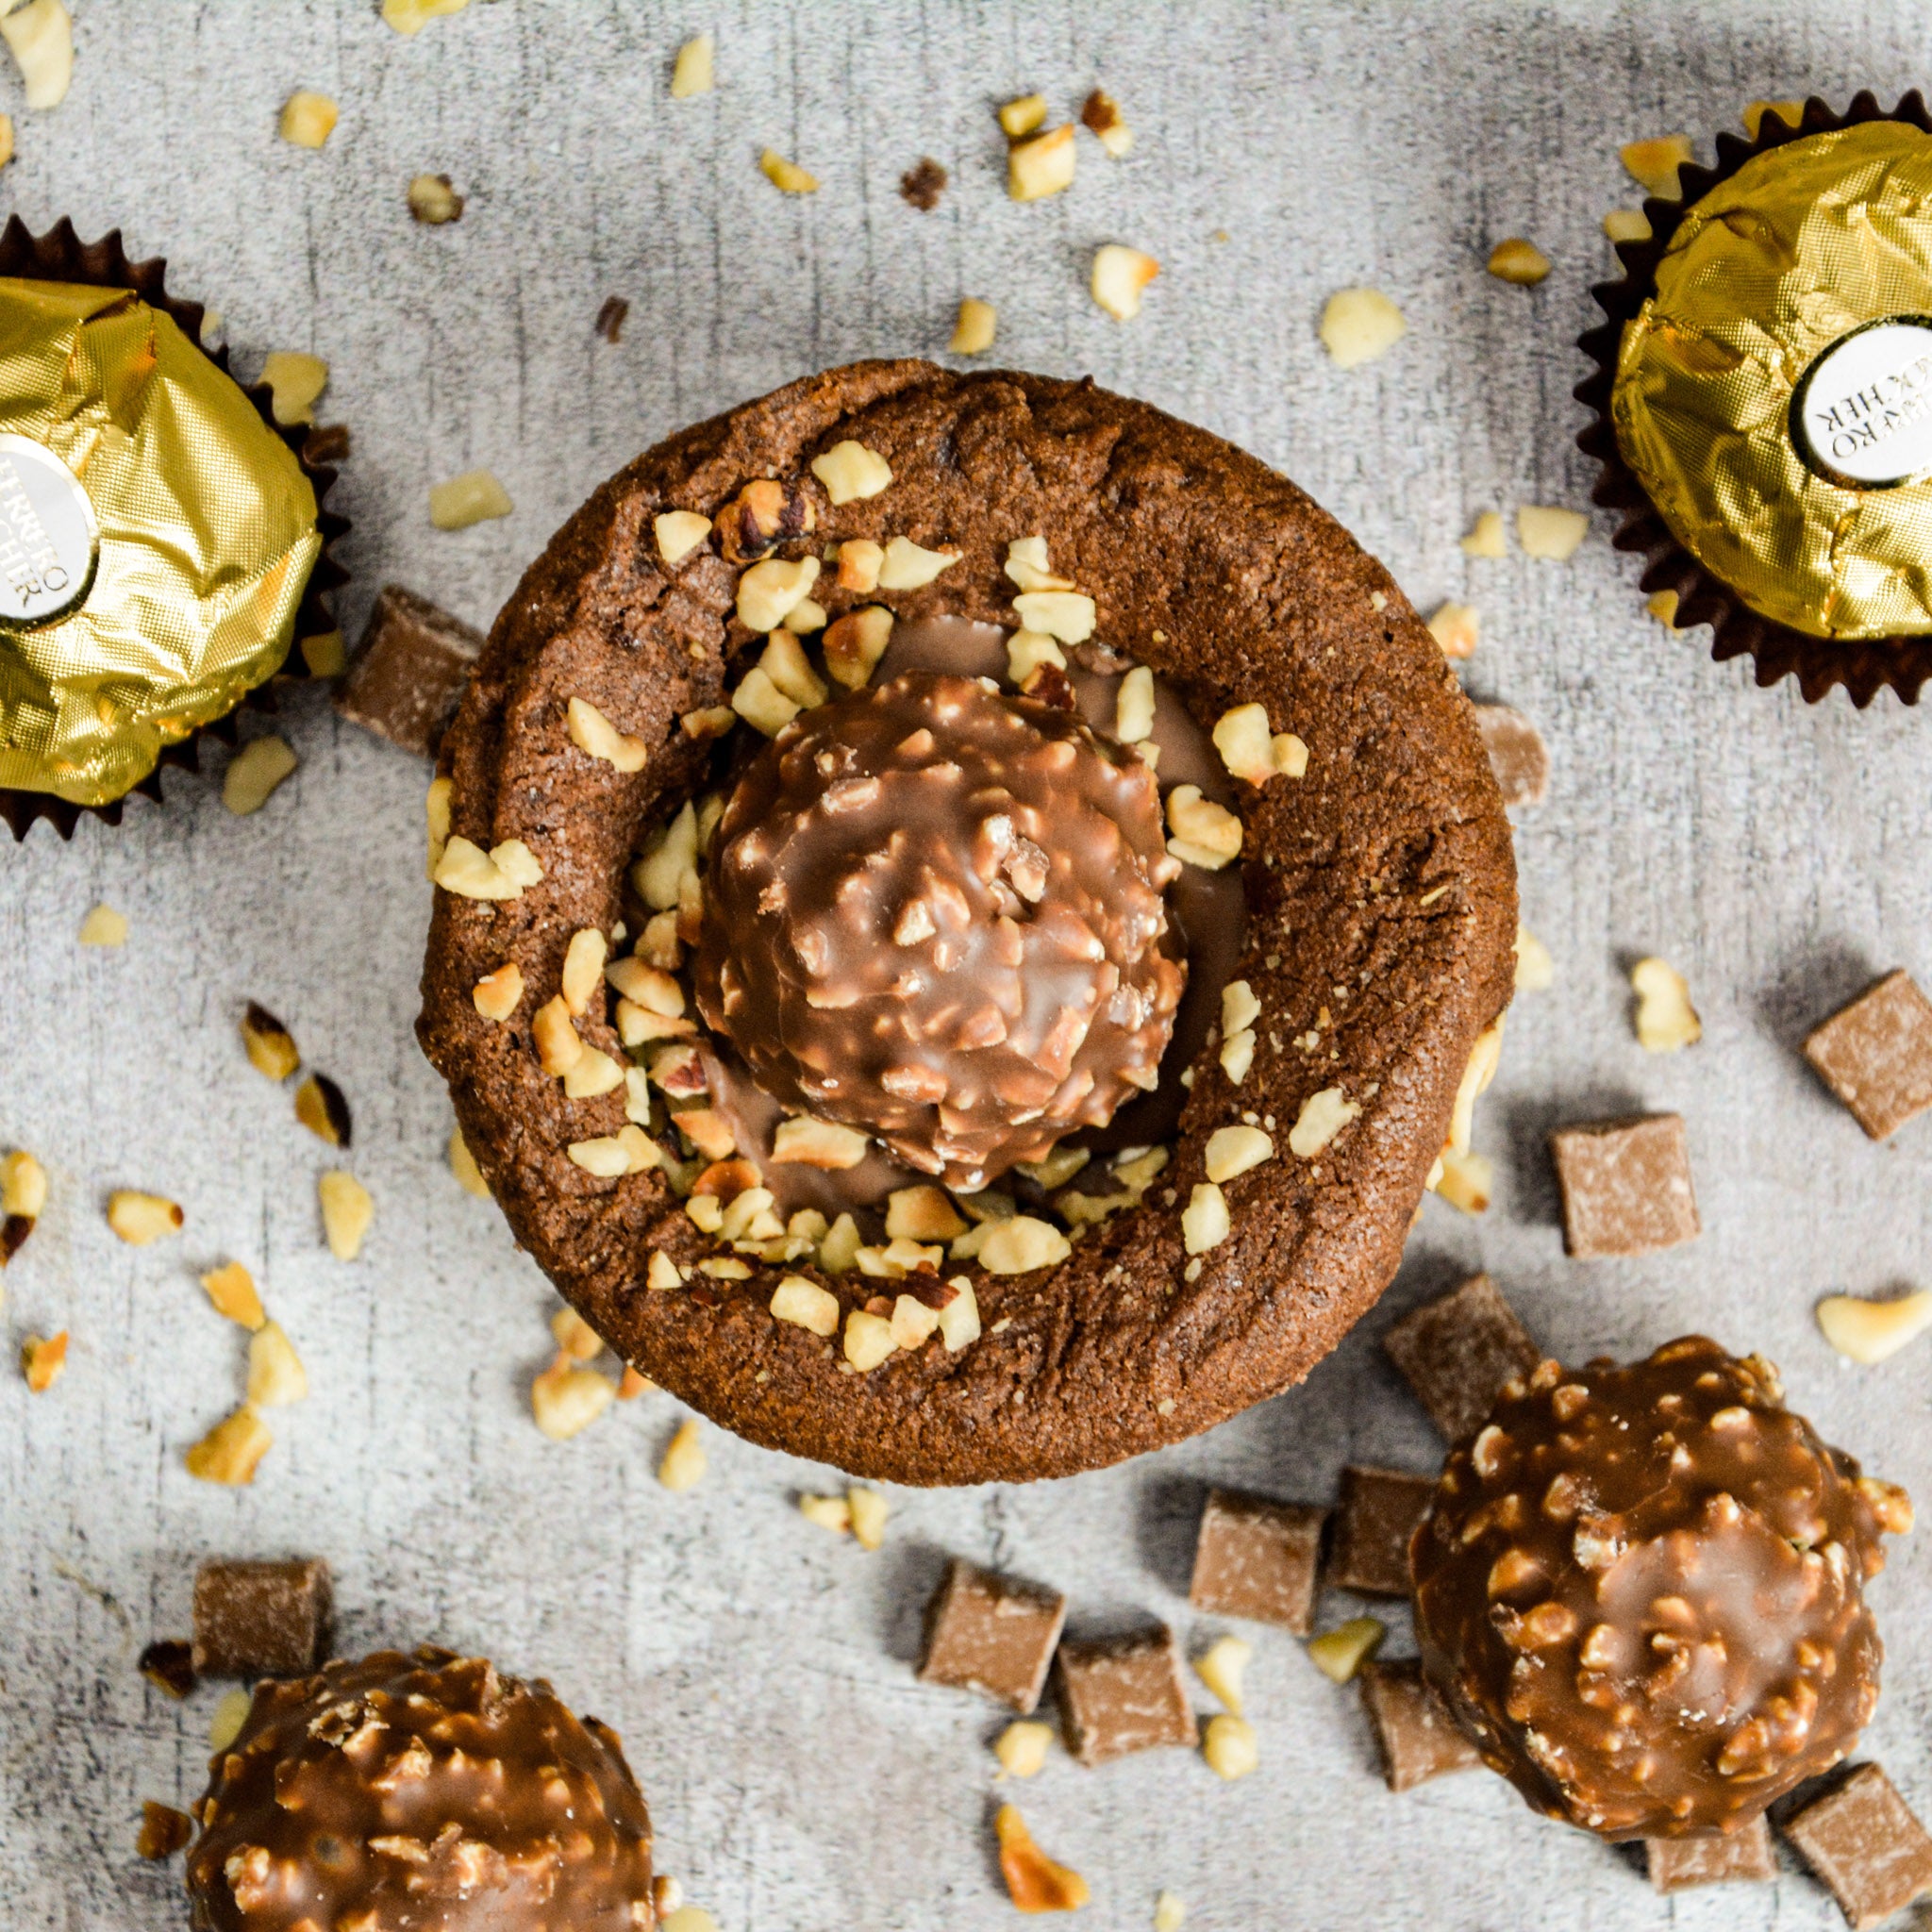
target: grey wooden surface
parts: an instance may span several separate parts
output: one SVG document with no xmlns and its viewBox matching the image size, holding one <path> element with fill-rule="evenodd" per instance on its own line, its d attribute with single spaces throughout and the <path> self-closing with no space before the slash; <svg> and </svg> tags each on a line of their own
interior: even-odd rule
<svg viewBox="0 0 1932 1932">
<path fill-rule="evenodd" d="M 910 1679 L 920 1605 L 948 1551 L 1010 1565 L 1068 1589 L 1077 1628 L 1164 1616 L 1205 1641 L 1183 1594 L 1195 1510 L 1209 1480 L 1324 1499 L 1349 1458 L 1425 1467 L 1434 1444 L 1377 1345 L 1391 1318 L 1482 1262 L 1557 1353 L 1638 1352 L 1693 1326 L 1781 1361 L 1795 1403 L 1878 1470 L 1932 1498 L 1923 1349 L 1875 1372 L 1841 1368 L 1810 1320 L 1819 1294 L 1924 1284 L 1932 1271 L 1932 1122 L 1874 1148 L 1811 1080 L 1794 1050 L 1808 1023 L 1894 963 L 1932 982 L 1932 810 L 1924 721 L 1893 703 L 1807 708 L 1655 625 L 1599 520 L 1573 563 L 1467 562 L 1455 542 L 1480 508 L 1586 501 L 1573 342 L 1608 258 L 1598 217 L 1635 197 L 1614 151 L 1633 136 L 1728 125 L 1746 98 L 1919 81 L 1924 9 L 1896 4 L 1113 6 L 494 0 L 403 41 L 361 0 L 79 0 L 75 89 L 56 113 L 23 113 L 0 194 L 38 226 L 63 213 L 172 258 L 177 286 L 223 309 L 243 367 L 274 346 L 314 349 L 335 371 L 324 412 L 354 425 L 351 623 L 382 578 L 402 579 L 483 623 L 556 525 L 609 470 L 678 425 L 830 361 L 942 348 L 962 293 L 998 302 L 1003 358 L 1111 384 L 1202 422 L 1294 475 L 1388 560 L 1418 603 L 1474 601 L 1486 626 L 1470 688 L 1524 706 L 1553 745 L 1552 798 L 1519 825 L 1525 915 L 1557 957 L 1556 990 L 1520 1003 L 1476 1141 L 1499 1161 L 1499 1199 L 1479 1224 L 1431 1201 L 1387 1301 L 1306 1386 L 1195 1442 L 1118 1471 L 1036 1488 L 899 1494 L 883 1553 L 835 1543 L 791 1507 L 826 1475 L 719 1436 L 702 1487 L 674 1497 L 653 1476 L 675 1410 L 650 1396 L 562 1447 L 537 1435 L 525 1403 L 553 1298 L 490 1206 L 460 1193 L 442 1164 L 449 1108 L 409 1034 L 425 908 L 419 767 L 303 700 L 288 713 L 302 769 L 258 817 L 233 820 L 206 783 L 175 783 L 169 808 L 0 855 L 0 1141 L 35 1148 L 54 1175 L 49 1214 L 5 1282 L 4 1339 L 71 1327 L 72 1367 L 46 1397 L 0 1375 L 0 1923 L 142 1932 L 183 1924 L 177 1873 L 133 1857 L 139 1800 L 197 1793 L 213 1691 L 177 1707 L 134 1674 L 145 1640 L 183 1630 L 198 1556 L 319 1550 L 336 1566 L 348 1647 L 434 1639 L 537 1672 L 622 1729 L 656 1814 L 662 1861 L 730 1932 L 1006 1924 L 990 1837 L 992 1712 Z M 1091 1878 L 1096 1926 L 1141 1927 L 1167 1886 L 1204 1927 L 1828 1926 L 1836 1911 L 1787 1855 L 1776 1887 L 1656 1901 L 1629 1857 L 1538 1821 L 1487 1774 L 1386 1794 L 1359 1710 L 1279 1634 L 1249 1631 L 1262 1770 L 1232 1788 L 1178 1752 L 1084 1773 L 1060 1757 L 1019 1796 L 1041 1843 Z M 1695 1245 L 1641 1263 L 1566 1261 L 1542 1137 L 1553 1123 L 1636 1105 L 1685 1112 L 1707 1232 Z M 255 1268 L 312 1377 L 249 1491 L 191 1482 L 181 1453 L 239 1394 L 241 1336 L 206 1307 L 193 1274 L 230 1255 Z M 341 1266 L 320 1244 L 313 1179 L 328 1158 L 241 1056 L 234 1018 L 248 996 L 274 1008 L 348 1093 L 377 1222 L 362 1259 Z M 1932 1815 L 1932 1549 L 1922 1532 L 1876 1586 L 1889 1688 L 1868 1745 Z M 1075 189 L 1044 207 L 1007 202 L 993 104 L 1038 87 L 1063 114 L 1100 81 L 1141 136 L 1124 165 L 1084 142 Z M 1678 1059 L 1649 1059 L 1631 1038 L 1624 968 L 1654 949 L 1689 973 L 1707 1038 Z M 1324 295 L 1365 281 L 1395 297 L 1411 331 L 1385 362 L 1340 374 L 1314 339 Z M 493 466 L 517 503 L 510 519 L 451 537 L 428 526 L 427 486 L 475 463 Z M 1162 260 L 1140 321 L 1115 325 L 1084 293 L 1089 251 L 1115 239 Z M 106 1190 L 131 1183 L 186 1204 L 184 1238 L 136 1252 L 103 1225 Z M 275 112 L 297 85 L 338 95 L 343 119 L 322 155 L 279 145 Z M 418 170 L 448 171 L 471 201 L 457 227 L 416 228 L 401 191 Z M 680 38 L 717 31 L 719 92 L 673 104 L 665 79 Z M 1489 243 L 1521 231 L 1557 262 L 1527 294 L 1482 273 Z M 767 142 L 821 175 L 815 199 L 781 199 L 754 167 Z M 954 170 L 937 213 L 905 208 L 896 179 L 924 152 Z M 97 899 L 133 922 L 120 954 L 82 954 L 75 931 Z M 613 291 L 632 304 L 620 346 L 593 340 L 591 319 Z"/>
</svg>

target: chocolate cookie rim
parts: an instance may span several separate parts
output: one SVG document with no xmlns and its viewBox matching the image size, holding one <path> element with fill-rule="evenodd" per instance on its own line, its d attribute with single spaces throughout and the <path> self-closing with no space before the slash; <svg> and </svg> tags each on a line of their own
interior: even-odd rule
<svg viewBox="0 0 1932 1932">
<path fill-rule="evenodd" d="M 441 755 L 455 834 L 472 847 L 522 838 L 572 862 L 512 908 L 437 894 L 418 1037 L 449 1083 L 467 1141 L 520 1237 L 565 1296 L 643 1373 L 745 1439 L 885 1479 L 937 1485 L 1074 1474 L 1185 1439 L 1299 1381 L 1387 1287 L 1475 1039 L 1508 1001 L 1515 893 L 1507 819 L 1459 687 L 1389 575 L 1294 485 L 1218 437 L 1094 386 L 1006 371 L 960 375 L 911 359 L 855 364 L 795 383 L 668 438 L 610 480 L 566 525 L 506 606 Z M 1089 507 L 1054 539 L 1058 561 L 1118 623 L 1132 611 L 1136 652 L 1157 675 L 1177 675 L 1198 720 L 1258 696 L 1291 698 L 1326 731 L 1303 808 L 1268 807 L 1245 870 L 1321 945 L 1264 959 L 1258 932 L 1244 968 L 1290 1021 L 1374 958 L 1346 1067 L 1288 1057 L 1277 1074 L 1182 1129 L 1160 1205 L 1126 1211 L 1057 1266 L 985 1275 L 986 1335 L 958 1356 L 929 1349 L 847 1376 L 835 1345 L 767 1312 L 774 1283 L 814 1263 L 733 1262 L 718 1280 L 696 1272 L 717 1253 L 652 1171 L 595 1178 L 564 1154 L 600 1117 L 566 1108 L 530 1052 L 527 1022 L 480 1025 L 469 988 L 512 958 L 541 1006 L 571 930 L 618 915 L 617 888 L 646 832 L 704 785 L 676 725 L 721 703 L 727 675 L 755 658 L 758 638 L 730 623 L 736 566 L 709 549 L 698 566 L 649 562 L 649 609 L 631 588 L 656 512 L 718 513 L 749 478 L 805 470 L 836 439 L 871 435 L 896 466 L 956 434 L 1047 474 L 1020 503 L 952 465 L 904 506 L 824 514 L 814 542 L 899 535 L 958 551 L 963 569 L 893 602 L 896 615 L 1012 624 L 997 553 L 1076 496 Z M 1182 1214 L 1222 1108 L 1296 1107 L 1339 1074 L 1379 1088 L 1338 1154 L 1275 1161 L 1237 1192 L 1233 1243 L 1183 1274 Z M 1263 649 L 1195 651 L 1208 616 L 1172 558 L 1157 595 L 1104 558 L 1128 527 L 1177 558 L 1220 509 L 1216 529 L 1268 547 L 1280 595 L 1229 587 L 1225 614 Z M 567 697 L 625 704 L 615 727 L 660 746 L 629 776 L 588 761 L 565 778 L 555 756 Z M 1383 693 L 1400 727 L 1365 733 L 1356 700 L 1364 678 Z M 1412 900 L 1430 879 L 1457 881 L 1452 904 L 1410 922 Z M 825 1274 L 841 1317 L 865 1302 L 860 1274 Z M 1312 826 L 1336 845 L 1331 862 L 1309 870 L 1293 862 Z M 1180 530 L 1148 518 L 1147 492 L 1190 508 Z M 1223 1080 L 1210 1045 L 1193 1065 Z"/>
<path fill-rule="evenodd" d="M 1859 640 L 1815 637 L 1759 613 L 1677 540 L 1622 456 L 1611 417 L 1611 401 L 1623 332 L 1654 291 L 1656 269 L 1684 216 L 1698 200 L 1757 156 L 1809 137 L 1875 121 L 1896 121 L 1932 135 L 1932 115 L 1916 88 L 1887 110 L 1869 89 L 1858 92 L 1841 115 L 1818 94 L 1808 97 L 1796 125 L 1768 108 L 1754 138 L 1722 130 L 1715 135 L 1717 160 L 1712 168 L 1687 161 L 1679 170 L 1680 198 L 1647 197 L 1643 209 L 1653 231 L 1647 240 L 1614 243 L 1624 275 L 1592 285 L 1591 293 L 1607 319 L 1578 338 L 1578 346 L 1595 368 L 1572 392 L 1591 410 L 1591 420 L 1574 440 L 1602 468 L 1591 500 L 1621 514 L 1612 547 L 1644 556 L 1640 591 L 1673 591 L 1678 600 L 1674 625 L 1678 630 L 1707 623 L 1713 633 L 1710 655 L 1715 662 L 1751 656 L 1756 683 L 1763 689 L 1792 676 L 1806 703 L 1816 704 L 1840 684 L 1855 707 L 1863 710 L 1886 688 L 1912 706 L 1932 675 L 1932 634 Z"/>
<path fill-rule="evenodd" d="M 63 216 L 45 233 L 37 236 L 16 213 L 0 228 L 0 277 L 41 280 L 128 290 L 151 307 L 171 316 L 189 341 L 240 388 L 271 431 L 290 449 L 314 491 L 322 546 L 297 608 L 288 659 L 271 678 L 244 692 L 231 711 L 160 749 L 155 768 L 121 797 L 97 806 L 80 806 L 51 792 L 0 786 L 0 817 L 20 843 L 39 820 L 50 823 L 62 841 L 70 841 L 83 814 L 118 827 L 127 799 L 139 795 L 164 804 L 161 778 L 164 769 L 200 770 L 200 740 L 208 736 L 232 748 L 238 743 L 238 719 L 243 709 L 271 715 L 278 710 L 275 686 L 309 680 L 286 667 L 298 658 L 305 641 L 335 632 L 334 596 L 351 578 L 333 552 L 352 528 L 349 518 L 326 508 L 325 500 L 340 474 L 337 466 L 309 460 L 306 448 L 313 425 L 282 425 L 274 418 L 272 391 L 263 383 L 246 385 L 231 375 L 227 345 L 210 349 L 200 341 L 207 305 L 173 294 L 166 288 L 167 259 L 158 254 L 135 262 L 127 258 L 118 226 L 92 242 L 82 242 L 70 217 Z"/>
</svg>

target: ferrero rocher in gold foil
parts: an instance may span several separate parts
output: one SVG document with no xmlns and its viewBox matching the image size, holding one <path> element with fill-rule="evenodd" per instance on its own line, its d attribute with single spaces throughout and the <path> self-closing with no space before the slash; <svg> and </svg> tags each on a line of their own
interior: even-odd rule
<svg viewBox="0 0 1932 1932">
<path fill-rule="evenodd" d="M 118 800 L 153 770 L 163 748 L 219 718 L 278 669 L 289 650 L 298 606 L 322 543 L 315 493 L 293 454 L 264 422 L 243 391 L 183 334 L 172 318 L 125 290 L 0 277 L 0 786 L 52 793 L 81 806 Z"/>
<path fill-rule="evenodd" d="M 1680 543 L 1757 613 L 1816 637 L 1868 640 L 1932 632 L 1932 136 L 1901 121 L 1874 120 L 1794 141 L 1752 157 L 1687 210 L 1656 267 L 1653 292 L 1624 328 L 1610 405 L 1620 454 Z"/>
</svg>

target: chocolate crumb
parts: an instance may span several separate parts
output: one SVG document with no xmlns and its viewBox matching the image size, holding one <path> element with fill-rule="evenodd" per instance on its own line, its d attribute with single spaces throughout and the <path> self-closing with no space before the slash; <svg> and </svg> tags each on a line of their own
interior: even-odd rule
<svg viewBox="0 0 1932 1932">
<path fill-rule="evenodd" d="M 483 634 L 415 593 L 393 584 L 384 586 L 376 598 L 355 661 L 334 702 L 340 713 L 405 749 L 425 757 L 434 756 L 484 642 Z"/>
<path fill-rule="evenodd" d="M 1114 1638 L 1061 1644 L 1058 1658 L 1058 1681 L 1063 1728 L 1069 1751 L 1080 1763 L 1091 1766 L 1143 1750 L 1169 1745 L 1192 1745 L 1196 1740 L 1195 1723 L 1187 1700 L 1178 1644 L 1170 1626 L 1160 1625 L 1150 1630 Z"/>
<path fill-rule="evenodd" d="M 1198 1610 L 1270 1623 L 1305 1637 L 1311 1630 L 1319 1553 L 1326 1511 L 1219 1490 L 1210 1491 L 1201 1523 L 1189 1601 Z"/>
<path fill-rule="evenodd" d="M 1861 1764 L 1835 1790 L 1805 1806 L 1783 1822 L 1781 1829 L 1833 1894 L 1856 1932 L 1876 1926 L 1932 1890 L 1932 1840 L 1880 1766 Z"/>
<path fill-rule="evenodd" d="M 195 1689 L 197 1681 L 191 1644 L 184 1640 L 160 1640 L 149 1644 L 141 1655 L 138 1666 L 141 1674 L 175 1699 L 184 1699 Z"/>
<path fill-rule="evenodd" d="M 1536 1345 L 1490 1276 L 1485 1272 L 1471 1277 L 1457 1289 L 1417 1309 L 1391 1326 L 1383 1339 L 1385 1348 L 1446 1441 L 1455 1444 L 1475 1433 L 1504 1383 L 1513 1375 L 1528 1375 L 1540 1358 Z"/>
<path fill-rule="evenodd" d="M 930 211 L 937 206 L 948 183 L 948 175 L 945 168 L 930 157 L 924 157 L 900 178 L 899 191 L 904 200 L 919 211 Z"/>
<path fill-rule="evenodd" d="M 628 313 L 629 305 L 626 299 L 614 295 L 606 298 L 599 309 L 593 325 L 595 333 L 608 343 L 618 343 Z"/>
<path fill-rule="evenodd" d="M 142 1802 L 142 1820 L 136 1838 L 136 1852 L 142 1858 L 156 1861 L 164 1860 L 187 1845 L 193 1835 L 194 1822 L 186 1812 L 150 1799 Z"/>
<path fill-rule="evenodd" d="M 1562 1197 L 1567 1253 L 1579 1257 L 1640 1256 L 1666 1249 L 1695 1238 L 1702 1231 L 1689 1165 L 1684 1124 L 1680 1116 L 1668 1114 L 1585 1124 L 1557 1130 L 1549 1137 Z"/>
<path fill-rule="evenodd" d="M 1037 1706 L 1064 1621 L 1067 1599 L 1058 1592 L 992 1573 L 956 1558 L 927 1608 L 924 1651 L 918 1674 L 922 1681 L 971 1690 L 1028 1715 Z"/>
<path fill-rule="evenodd" d="M 1475 1768 L 1482 1761 L 1474 1744 L 1459 1731 L 1446 1706 L 1423 1676 L 1418 1662 L 1369 1663 L 1359 1674 L 1363 1701 L 1380 1746 L 1386 1782 L 1392 1792 L 1402 1792 L 1441 1774 Z"/>
<path fill-rule="evenodd" d="M 317 1557 L 284 1561 L 208 1560 L 200 1565 L 194 1582 L 192 1667 L 201 1676 L 299 1676 L 313 1671 L 325 1654 L 332 1613 L 332 1588 L 328 1564 Z"/>
<path fill-rule="evenodd" d="M 1663 1894 L 1725 1882 L 1770 1882 L 1777 1876 L 1768 1824 L 1761 1815 L 1735 1832 L 1708 1836 L 1645 1840 L 1647 1873 L 1654 1890 Z"/>
<path fill-rule="evenodd" d="M 1932 1005 L 1905 971 L 1894 971 L 1815 1029 L 1804 1043 L 1805 1056 L 1837 1098 L 1849 1109 L 1871 1139 L 1884 1140 L 1932 1104 Z"/>
<path fill-rule="evenodd" d="M 1435 1479 L 1375 1467 L 1351 1466 L 1342 1471 L 1341 1504 L 1337 1511 L 1333 1552 L 1326 1580 L 1332 1585 L 1364 1593 L 1406 1598 L 1410 1594 L 1409 1542 L 1416 1526 L 1427 1510 L 1435 1491 Z"/>
</svg>

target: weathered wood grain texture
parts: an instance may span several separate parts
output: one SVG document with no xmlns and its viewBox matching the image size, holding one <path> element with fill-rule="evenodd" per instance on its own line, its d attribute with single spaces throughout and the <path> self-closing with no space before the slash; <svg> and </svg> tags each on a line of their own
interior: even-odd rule
<svg viewBox="0 0 1932 1932">
<path fill-rule="evenodd" d="M 497 0 L 399 40 L 362 0 L 79 1 L 75 90 L 55 114 L 24 113 L 0 192 L 37 226 L 63 213 L 172 258 L 178 285 L 222 309 L 244 367 L 278 345 L 320 352 L 335 372 L 324 413 L 354 425 L 351 623 L 391 577 L 485 622 L 549 532 L 610 469 L 675 426 L 825 362 L 942 347 L 963 293 L 1000 304 L 1002 358 L 1097 378 L 1203 422 L 1294 475 L 1391 563 L 1418 602 L 1474 600 L 1486 626 L 1469 686 L 1537 718 L 1556 758 L 1551 801 L 1520 824 L 1525 915 L 1557 957 L 1556 991 L 1521 1003 L 1476 1141 L 1499 1159 L 1499 1200 L 1480 1224 L 1429 1203 L 1388 1302 L 1307 1387 L 1158 1459 L 1041 1490 L 901 1495 L 882 1555 L 836 1544 L 791 1507 L 822 1475 L 715 1436 L 704 1486 L 673 1497 L 652 1476 L 674 1413 L 651 1397 L 558 1448 L 531 1427 L 525 1386 L 546 1354 L 547 1288 L 442 1165 L 449 1110 L 409 1037 L 425 910 L 419 768 L 305 701 L 289 709 L 303 769 L 259 817 L 231 820 L 206 784 L 178 783 L 169 808 L 0 856 L 0 1141 L 36 1148 L 54 1174 L 49 1216 L 6 1280 L 5 1338 L 70 1326 L 73 1366 L 44 1398 L 0 1373 L 0 1920 L 12 1926 L 156 1932 L 183 1924 L 176 1874 L 133 1857 L 139 1800 L 197 1791 L 212 1692 L 176 1707 L 134 1674 L 141 1643 L 184 1627 L 197 1555 L 320 1550 L 336 1565 L 349 1646 L 434 1639 L 541 1672 L 622 1729 L 657 1816 L 663 1860 L 730 1932 L 1002 1923 L 991 1842 L 992 1712 L 910 1681 L 919 1605 L 949 1551 L 1008 1563 L 1068 1588 L 1079 1627 L 1156 1615 L 1181 1621 L 1193 1517 L 1208 1481 L 1323 1499 L 1348 1458 L 1424 1467 L 1433 1443 L 1378 1349 L 1388 1320 L 1481 1262 L 1557 1353 L 1636 1352 L 1692 1327 L 1780 1360 L 1795 1402 L 1879 1471 L 1932 1496 L 1923 1355 L 1866 1373 L 1839 1367 L 1808 1312 L 1821 1293 L 1924 1283 L 1932 1270 L 1932 1123 L 1873 1147 L 1797 1058 L 1805 1027 L 1884 967 L 1932 977 L 1932 800 L 1924 718 L 1765 692 L 1651 621 L 1600 521 L 1574 563 L 1467 562 L 1455 544 L 1477 509 L 1585 501 L 1573 343 L 1608 258 L 1598 217 L 1635 197 L 1614 153 L 1631 136 L 1728 125 L 1745 99 L 1923 81 L 1923 10 L 1903 0 L 1858 5 L 990 5 Z M 1390 1798 L 1355 1702 L 1265 1632 L 1249 1680 L 1263 1769 L 1229 1789 L 1182 1753 L 1082 1773 L 1061 1758 L 1022 1796 L 1041 1842 L 1091 1878 L 1097 1924 L 1138 1927 L 1169 1886 L 1204 1927 L 1648 1928 L 1665 1916 L 1631 1860 L 1541 1823 L 1482 1775 Z M 1566 1262 L 1542 1136 L 1550 1124 L 1635 1104 L 1685 1112 L 1707 1234 L 1646 1262 Z M 242 1342 L 204 1304 L 193 1273 L 230 1255 L 255 1267 L 313 1379 L 248 1492 L 190 1482 L 180 1453 L 239 1393 Z M 242 1057 L 233 1021 L 247 996 L 276 1009 L 350 1097 L 377 1221 L 363 1260 L 342 1267 L 320 1246 L 313 1181 L 327 1158 Z M 1922 1535 L 1877 1585 L 1889 1692 L 1868 1743 L 1922 1811 L 1932 1805 L 1932 1553 Z M 1065 112 L 1101 81 L 1141 135 L 1124 165 L 1085 145 L 1074 192 L 1041 208 L 1008 203 L 992 104 L 1037 87 Z M 1707 1038 L 1672 1061 L 1634 1045 L 1623 970 L 1654 949 L 1689 973 Z M 1342 375 L 1313 334 L 1326 293 L 1366 280 L 1400 301 L 1411 333 L 1383 363 Z M 1673 1924 L 1825 1928 L 1835 1910 L 1789 1859 L 1777 1887 L 1673 1900 Z M 1138 324 L 1113 324 L 1085 295 L 1090 248 L 1114 239 L 1163 262 Z M 486 462 L 508 484 L 515 515 L 457 537 L 428 527 L 428 484 Z M 119 1246 L 99 1210 L 114 1184 L 160 1188 L 187 1204 L 185 1237 L 144 1252 Z M 319 156 L 274 140 L 277 106 L 298 85 L 338 95 L 342 124 Z M 665 79 L 678 40 L 718 32 L 720 92 L 675 105 Z M 415 227 L 402 192 L 418 170 L 448 171 L 471 201 L 458 226 Z M 1557 264 L 1533 293 L 1485 276 L 1488 245 L 1520 231 Z M 754 166 L 767 142 L 821 175 L 815 199 L 781 199 Z M 937 213 L 910 211 L 896 178 L 924 152 L 955 174 Z M 83 955 L 74 934 L 97 898 L 131 916 L 125 952 Z M 610 292 L 632 303 L 620 346 L 590 330 Z"/>
</svg>

